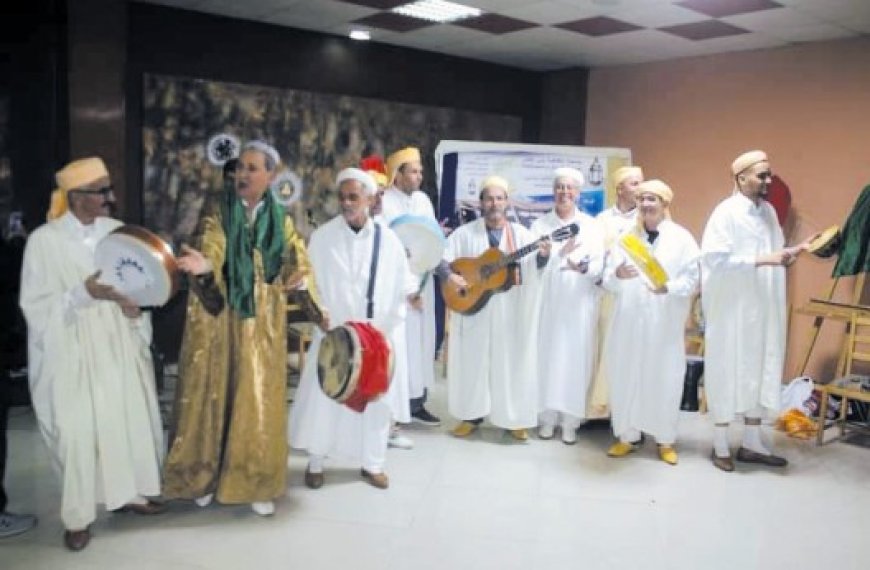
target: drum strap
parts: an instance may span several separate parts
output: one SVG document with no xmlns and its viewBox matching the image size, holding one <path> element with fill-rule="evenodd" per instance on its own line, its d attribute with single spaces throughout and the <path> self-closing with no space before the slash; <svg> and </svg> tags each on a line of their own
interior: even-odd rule
<svg viewBox="0 0 870 570">
<path fill-rule="evenodd" d="M 369 280 L 367 292 L 367 305 L 366 314 L 368 319 L 372 319 L 374 315 L 374 298 L 373 300 L 379 253 L 381 233 L 381 227 L 379 223 L 374 223 L 374 238 L 373 249 L 369 274 Z"/>
</svg>

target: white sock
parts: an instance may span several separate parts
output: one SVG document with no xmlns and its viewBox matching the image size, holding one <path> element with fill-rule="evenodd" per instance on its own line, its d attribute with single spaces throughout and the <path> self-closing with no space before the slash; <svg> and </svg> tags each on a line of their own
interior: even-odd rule
<svg viewBox="0 0 870 570">
<path fill-rule="evenodd" d="M 251 503 L 251 507 L 253 511 L 257 514 L 261 516 L 270 516 L 274 514 L 275 508 L 273 501 L 264 501 L 262 502 L 257 502 Z"/>
<path fill-rule="evenodd" d="M 746 424 L 744 428 L 743 441 L 742 446 L 757 453 L 769 455 L 770 451 L 766 447 L 761 440 L 760 433 L 760 424 Z"/>
<path fill-rule="evenodd" d="M 311 473 L 322 473 L 324 469 L 325 456 L 313 455 L 309 457 L 308 470 Z"/>
<path fill-rule="evenodd" d="M 716 456 L 722 458 L 730 457 L 730 452 L 728 440 L 728 425 L 717 425 L 714 425 L 713 440 L 714 451 Z"/>
<path fill-rule="evenodd" d="M 208 506 L 212 501 L 214 497 L 214 493 L 211 493 L 195 499 L 195 502 L 199 507 L 204 508 Z"/>
</svg>

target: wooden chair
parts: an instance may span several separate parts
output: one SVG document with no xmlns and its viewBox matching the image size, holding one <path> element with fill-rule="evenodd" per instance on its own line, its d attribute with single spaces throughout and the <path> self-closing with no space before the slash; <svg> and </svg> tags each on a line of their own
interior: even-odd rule
<svg viewBox="0 0 870 570">
<path fill-rule="evenodd" d="M 846 361 L 845 370 L 846 374 L 855 374 L 856 362 L 861 371 L 870 371 L 870 317 L 864 317 L 854 314 L 851 319 L 846 356 Z"/>
<path fill-rule="evenodd" d="M 844 437 L 846 426 L 846 418 L 849 406 L 849 400 L 855 400 L 870 403 L 870 390 L 864 388 L 870 381 L 870 350 L 870 317 L 863 317 L 853 313 L 849 323 L 849 328 L 845 350 L 845 375 L 819 387 L 821 394 L 821 402 L 819 416 L 819 427 L 817 435 L 817 444 L 821 446 L 824 442 L 825 422 L 827 411 L 829 395 L 842 397 L 839 418 L 834 422 L 839 428 L 839 438 Z M 855 372 L 864 372 L 863 376 Z"/>
</svg>

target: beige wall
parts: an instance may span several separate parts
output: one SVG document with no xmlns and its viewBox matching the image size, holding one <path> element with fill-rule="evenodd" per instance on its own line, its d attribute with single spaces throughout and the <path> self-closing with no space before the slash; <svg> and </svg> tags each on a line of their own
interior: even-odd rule
<svg viewBox="0 0 870 570">
<path fill-rule="evenodd" d="M 773 169 L 791 187 L 793 225 L 786 238 L 793 242 L 835 223 L 842 225 L 861 189 L 870 182 L 870 38 L 843 41 L 812 43 L 791 47 L 591 70 L 589 82 L 586 145 L 613 146 L 632 148 L 634 163 L 642 166 L 648 178 L 663 178 L 675 190 L 674 218 L 700 238 L 706 218 L 716 203 L 731 192 L 729 164 L 740 153 L 757 147 L 766 150 L 771 157 Z M 798 308 L 812 296 L 822 296 L 829 286 L 833 262 L 806 257 L 789 269 L 789 303 Z M 842 325 L 826 323 L 807 372 L 823 382 L 832 374 L 842 336 Z M 791 321 L 786 378 L 796 375 L 800 358 L 807 344 L 812 318 L 795 314 Z M 839 284 L 837 297 L 845 298 L 852 288 L 852 282 Z"/>
</svg>

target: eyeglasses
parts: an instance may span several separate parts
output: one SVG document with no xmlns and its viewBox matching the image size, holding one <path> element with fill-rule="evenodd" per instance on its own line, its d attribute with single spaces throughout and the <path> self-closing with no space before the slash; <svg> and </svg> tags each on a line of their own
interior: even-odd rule
<svg viewBox="0 0 870 570">
<path fill-rule="evenodd" d="M 763 181 L 767 180 L 772 179 L 773 175 L 771 171 L 767 169 L 767 171 L 760 172 L 755 174 L 755 176 L 759 181 Z"/>
<path fill-rule="evenodd" d="M 84 194 L 97 195 L 97 194 L 101 195 L 105 197 L 112 193 L 114 189 L 113 185 L 108 185 L 97 189 L 84 189 L 80 188 L 71 190 L 73 192 Z"/>
</svg>

